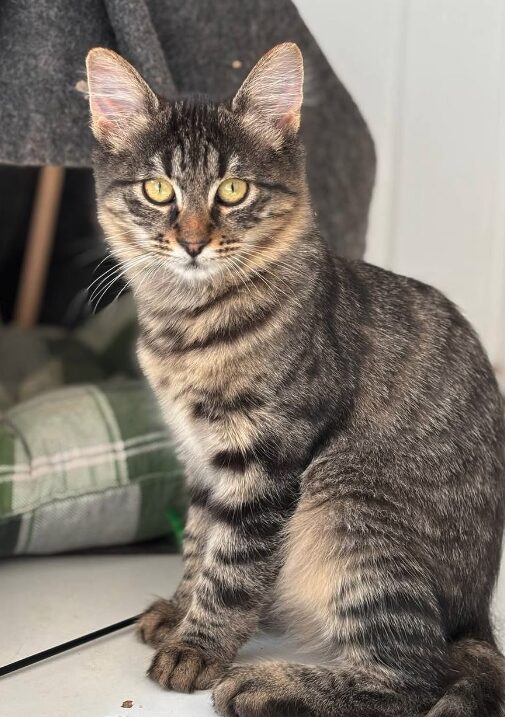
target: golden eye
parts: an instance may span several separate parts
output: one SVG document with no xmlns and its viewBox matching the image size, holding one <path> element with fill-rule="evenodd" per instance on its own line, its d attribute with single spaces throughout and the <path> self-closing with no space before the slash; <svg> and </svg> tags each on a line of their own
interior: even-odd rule
<svg viewBox="0 0 505 717">
<path fill-rule="evenodd" d="M 168 204 L 174 197 L 175 192 L 172 184 L 166 178 L 157 178 L 144 181 L 142 186 L 144 194 L 149 201 L 156 204 Z"/>
<path fill-rule="evenodd" d="M 247 182 L 238 178 L 227 178 L 217 187 L 217 198 L 223 203 L 227 205 L 232 205 L 237 204 L 243 200 L 244 200 L 248 192 L 249 186 Z"/>
</svg>

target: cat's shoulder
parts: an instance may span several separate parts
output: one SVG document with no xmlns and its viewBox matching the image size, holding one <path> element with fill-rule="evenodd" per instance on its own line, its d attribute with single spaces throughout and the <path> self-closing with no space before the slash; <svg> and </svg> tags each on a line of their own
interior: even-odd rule
<svg viewBox="0 0 505 717">
<path fill-rule="evenodd" d="M 475 331 L 456 304 L 451 301 L 442 291 L 423 281 L 394 272 L 360 260 L 335 259 L 337 282 L 341 282 L 351 297 L 366 309 L 366 313 L 387 324 L 398 326 L 408 323 L 414 314 L 434 330 L 443 331 L 456 326 L 468 337 L 475 337 Z"/>
<path fill-rule="evenodd" d="M 355 260 L 339 258 L 335 258 L 336 276 L 345 277 L 351 286 L 355 283 L 365 285 L 376 294 L 397 298 L 399 300 L 410 295 L 416 295 L 420 298 L 425 297 L 426 301 L 449 307 L 455 307 L 448 297 L 441 291 L 435 287 L 418 279 L 397 273 L 362 260 Z"/>
</svg>

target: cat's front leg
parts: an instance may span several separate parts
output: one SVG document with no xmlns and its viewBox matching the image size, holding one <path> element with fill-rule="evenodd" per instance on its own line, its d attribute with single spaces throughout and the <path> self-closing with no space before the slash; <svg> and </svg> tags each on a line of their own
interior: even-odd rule
<svg viewBox="0 0 505 717">
<path fill-rule="evenodd" d="M 189 609 L 194 588 L 201 566 L 207 537 L 208 519 L 207 510 L 201 501 L 193 499 L 188 511 L 184 534 L 183 553 L 184 572 L 180 584 L 170 600 L 160 598 L 150 605 L 140 617 L 137 624 L 137 634 L 142 641 L 156 647 L 166 642 L 175 628 L 181 623 Z"/>
<path fill-rule="evenodd" d="M 287 517 L 286 504 L 279 504 L 278 495 L 273 499 L 271 494 L 238 504 L 211 503 L 208 510 L 215 523 L 209 529 L 207 545 L 201 571 L 196 583 L 188 612 L 177 628 L 160 647 L 149 670 L 150 677 L 166 688 L 184 692 L 211 687 L 224 670 L 233 660 L 239 648 L 257 629 L 263 606 L 269 599 L 278 570 L 278 553 L 280 531 Z"/>
</svg>

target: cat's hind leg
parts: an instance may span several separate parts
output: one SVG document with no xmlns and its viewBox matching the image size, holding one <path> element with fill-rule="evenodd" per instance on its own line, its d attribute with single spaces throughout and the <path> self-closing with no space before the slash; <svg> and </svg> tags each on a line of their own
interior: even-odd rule
<svg viewBox="0 0 505 717">
<path fill-rule="evenodd" d="M 429 559 L 408 523 L 410 516 L 385 495 L 376 498 L 373 507 L 365 497 L 366 485 L 359 475 L 353 482 L 348 474 L 342 482 L 334 481 L 329 489 L 317 491 L 317 475 L 310 494 L 304 494 L 288 526 L 285 538 L 285 555 L 279 581 L 279 599 L 290 623 L 300 634 L 302 641 L 323 649 L 326 655 L 325 667 L 275 663 L 234 667 L 215 690 L 214 699 L 217 712 L 228 717 L 277 717 L 290 715 L 320 717 L 403 717 L 425 713 L 442 693 L 448 665 L 447 650 L 440 606 L 434 591 Z"/>
</svg>

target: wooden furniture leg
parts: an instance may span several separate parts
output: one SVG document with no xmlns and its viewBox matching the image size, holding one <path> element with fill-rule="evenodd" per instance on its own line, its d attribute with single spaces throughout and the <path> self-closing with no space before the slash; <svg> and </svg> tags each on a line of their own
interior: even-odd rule
<svg viewBox="0 0 505 717">
<path fill-rule="evenodd" d="M 22 328 L 30 328 L 36 323 L 39 316 L 51 253 L 64 179 L 64 167 L 49 165 L 41 168 L 39 175 L 23 264 L 21 274 L 15 309 L 15 323 Z"/>
</svg>

